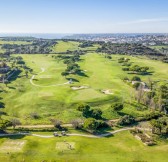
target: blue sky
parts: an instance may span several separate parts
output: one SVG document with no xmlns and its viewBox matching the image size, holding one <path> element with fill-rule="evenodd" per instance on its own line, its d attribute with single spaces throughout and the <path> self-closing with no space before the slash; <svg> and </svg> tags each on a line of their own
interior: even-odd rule
<svg viewBox="0 0 168 162">
<path fill-rule="evenodd" d="M 126 33 L 168 33 L 168 0 L 0 0 L 0 33 Z"/>
</svg>

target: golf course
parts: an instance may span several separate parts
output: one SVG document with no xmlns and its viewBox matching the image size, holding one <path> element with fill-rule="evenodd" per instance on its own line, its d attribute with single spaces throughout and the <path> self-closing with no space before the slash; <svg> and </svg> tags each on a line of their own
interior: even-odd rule
<svg viewBox="0 0 168 162">
<path fill-rule="evenodd" d="M 114 54 L 109 60 L 106 53 L 97 52 L 96 49 L 101 46 L 95 43 L 92 47 L 80 48 L 81 42 L 69 41 L 56 41 L 58 42 L 50 47 L 51 52 L 47 54 L 12 54 L 11 60 L 4 59 L 10 67 L 14 66 L 14 71 L 10 77 L 8 82 L 0 83 L 1 89 L 0 97 L 1 99 L 1 108 L 3 112 L 1 116 L 2 124 L 6 121 L 11 121 L 10 125 L 6 127 L 7 134 L 3 134 L 0 138 L 0 161 L 9 162 L 27 161 L 36 162 L 36 161 L 77 162 L 100 162 L 115 161 L 119 162 L 142 161 L 150 162 L 167 161 L 167 153 L 168 145 L 167 140 L 159 139 L 152 134 L 150 122 L 145 120 L 145 127 L 133 125 L 128 125 L 128 130 L 124 125 L 120 126 L 116 124 L 122 117 L 130 115 L 138 121 L 153 111 L 143 104 L 137 102 L 135 98 L 138 89 L 133 88 L 131 78 L 140 74 L 130 73 L 123 70 L 123 65 L 118 61 L 122 59 L 129 60 L 130 64 L 142 67 L 148 67 L 148 72 L 140 76 L 142 83 L 147 83 L 151 80 L 158 85 L 168 81 L 168 64 L 162 62 L 158 60 L 152 60 L 145 56 L 141 56 Z M 85 114 L 80 109 L 80 103 L 82 108 L 88 105 L 92 108 L 86 113 L 91 113 L 97 110 L 101 110 L 101 117 L 94 116 L 97 119 L 102 120 L 105 124 L 111 122 L 111 125 L 102 128 L 96 131 L 85 129 L 85 121 L 91 120 L 91 114 Z M 144 131 L 143 133 L 155 139 L 156 145 L 152 146 L 145 145 L 142 141 L 137 139 L 130 131 L 135 128 Z M 77 73 L 65 71 L 70 65 L 65 63 L 75 56 L 71 53 L 81 51 L 84 53 L 75 55 L 79 59 L 72 65 L 79 68 Z M 113 110 L 111 104 L 122 102 L 123 108 L 118 111 Z M 32 42 L 17 41 L 8 43 L 29 46 Z M 74 127 L 74 119 L 78 120 L 78 125 L 81 125 L 80 130 Z M 0 40 L 0 45 L 6 43 Z M 19 63 L 14 62 L 15 58 Z M 123 81 L 125 77 L 128 81 Z M 54 131 L 56 135 L 53 135 Z"/>
</svg>

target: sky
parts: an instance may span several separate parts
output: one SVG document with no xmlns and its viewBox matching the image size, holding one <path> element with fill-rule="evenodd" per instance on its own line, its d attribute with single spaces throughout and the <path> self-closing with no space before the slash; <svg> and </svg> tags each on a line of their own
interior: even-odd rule
<svg viewBox="0 0 168 162">
<path fill-rule="evenodd" d="M 168 0 L 0 0 L 0 33 L 168 33 Z"/>
</svg>

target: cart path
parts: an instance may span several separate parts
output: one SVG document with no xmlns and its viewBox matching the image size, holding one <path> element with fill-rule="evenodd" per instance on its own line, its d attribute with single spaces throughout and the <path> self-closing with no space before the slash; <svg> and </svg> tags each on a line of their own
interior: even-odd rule
<svg viewBox="0 0 168 162">
<path fill-rule="evenodd" d="M 76 136 L 81 137 L 96 138 L 101 138 L 110 136 L 117 133 L 130 130 L 134 130 L 136 128 L 131 127 L 127 127 L 125 128 L 124 128 L 110 132 L 104 134 L 96 135 L 79 134 L 78 133 L 66 134 L 66 136 Z M 19 133 L 15 134 L 0 134 L 0 137 L 14 136 L 21 135 L 27 135 L 34 136 L 42 138 L 55 138 L 55 136 L 53 135 L 41 135 L 37 134 L 25 133 Z M 137 127 L 137 129 L 139 129 L 143 131 L 151 131 L 151 129 L 147 128 L 141 128 Z"/>
</svg>

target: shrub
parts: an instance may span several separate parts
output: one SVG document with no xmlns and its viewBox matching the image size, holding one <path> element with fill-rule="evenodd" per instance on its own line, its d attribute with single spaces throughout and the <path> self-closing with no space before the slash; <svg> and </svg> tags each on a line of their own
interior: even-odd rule
<svg viewBox="0 0 168 162">
<path fill-rule="evenodd" d="M 141 78 L 137 76 L 135 76 L 130 80 L 133 81 L 141 81 Z"/>
<path fill-rule="evenodd" d="M 90 112 L 91 114 L 90 110 L 90 106 L 86 104 L 82 104 L 84 103 L 80 104 L 79 104 L 77 108 L 77 110 L 82 112 L 84 117 L 86 117 L 90 116 Z"/>
<path fill-rule="evenodd" d="M 32 112 L 31 114 L 30 112 L 30 117 L 33 119 L 39 119 L 40 117 L 38 113 L 34 112 Z"/>
<path fill-rule="evenodd" d="M 117 103 L 112 104 L 111 107 L 113 110 L 113 111 L 117 111 L 117 112 L 122 110 L 124 107 L 122 103 L 117 102 Z"/>
<path fill-rule="evenodd" d="M 124 81 L 129 81 L 129 78 L 128 77 L 124 77 L 123 80 Z"/>
<path fill-rule="evenodd" d="M 129 71 L 129 68 L 125 67 L 126 68 L 122 68 L 123 71 Z"/>
<path fill-rule="evenodd" d="M 93 118 L 97 119 L 101 119 L 102 111 L 99 109 L 93 109 L 91 115 Z"/>
<path fill-rule="evenodd" d="M 58 128 L 59 130 L 61 127 L 62 122 L 59 120 L 55 119 L 51 119 L 52 124 L 53 122 L 54 127 Z"/>
<path fill-rule="evenodd" d="M 82 127 L 82 120 L 78 119 L 75 119 L 71 121 L 72 126 L 76 129 L 78 129 Z"/>
<path fill-rule="evenodd" d="M 98 127 L 99 126 L 97 121 L 93 118 L 89 118 L 85 120 L 84 123 L 84 128 L 92 131 L 96 130 Z"/>
<path fill-rule="evenodd" d="M 126 115 L 122 117 L 121 118 L 118 122 L 119 125 L 129 125 L 135 123 L 135 118 L 129 115 Z"/>
</svg>

